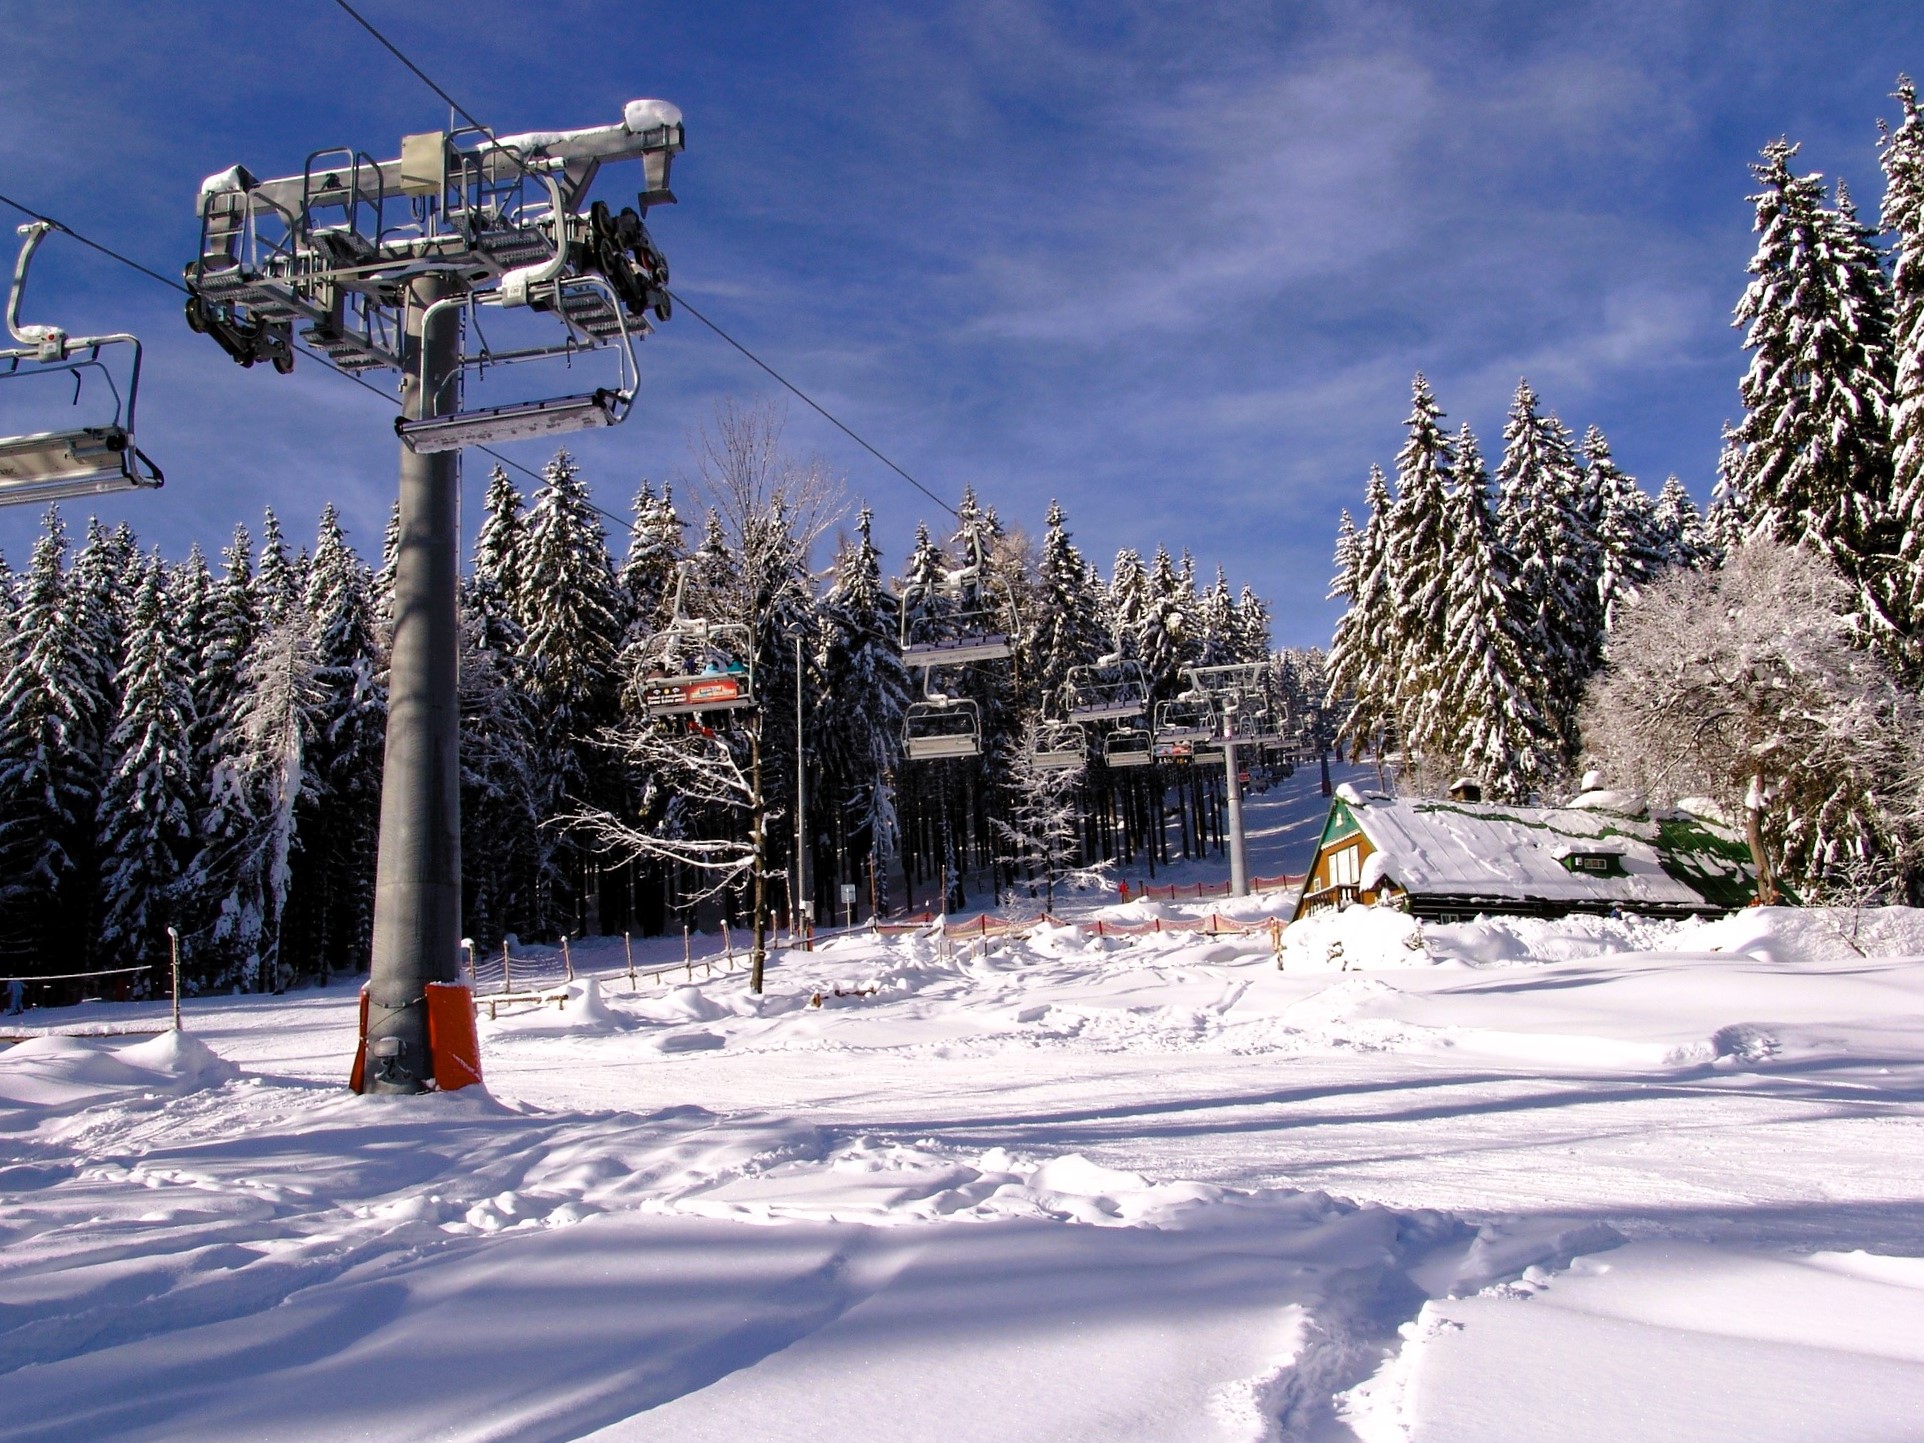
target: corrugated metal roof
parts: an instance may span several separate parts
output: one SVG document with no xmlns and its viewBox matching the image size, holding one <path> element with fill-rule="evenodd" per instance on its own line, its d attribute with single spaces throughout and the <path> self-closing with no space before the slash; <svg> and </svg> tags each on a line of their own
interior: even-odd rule
<svg viewBox="0 0 1924 1443">
<path fill-rule="evenodd" d="M 1585 808 L 1532 808 L 1423 799 L 1393 799 L 1354 793 L 1343 799 L 1382 860 L 1371 859 L 1370 870 L 1406 892 L 1665 908 L 1741 905 L 1752 885 L 1741 841 L 1696 818 L 1656 820 Z M 1572 871 L 1564 859 L 1575 853 L 1611 853 L 1619 857 L 1621 876 Z"/>
</svg>

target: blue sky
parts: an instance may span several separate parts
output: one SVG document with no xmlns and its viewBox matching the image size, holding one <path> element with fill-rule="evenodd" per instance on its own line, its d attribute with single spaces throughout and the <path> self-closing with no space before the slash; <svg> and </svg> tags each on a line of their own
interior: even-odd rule
<svg viewBox="0 0 1924 1443">
<path fill-rule="evenodd" d="M 691 146 L 674 173 L 681 204 L 653 218 L 679 290 L 940 494 L 971 484 L 1009 521 L 1033 530 L 1059 497 L 1079 545 L 1105 569 L 1118 546 L 1185 548 L 1271 599 L 1279 643 L 1324 642 L 1334 615 L 1323 594 L 1338 509 L 1358 504 L 1366 466 L 1393 458 L 1413 371 L 1427 372 L 1453 422 L 1469 420 L 1491 454 L 1520 374 L 1573 428 L 1601 424 L 1622 463 L 1654 490 L 1674 470 L 1704 499 L 1744 358 L 1728 320 L 1750 251 L 1747 162 L 1777 134 L 1802 141 L 1804 167 L 1846 177 L 1868 215 L 1881 197 L 1874 129 L 1900 69 L 1924 75 L 1924 7 L 1913 3 L 1456 5 L 903 3 L 426 5 L 367 0 L 363 9 L 465 105 L 501 131 L 612 122 L 627 98 L 661 95 L 684 108 Z M 193 254 L 197 181 L 238 160 L 260 175 L 297 172 L 308 150 L 348 143 L 383 156 L 445 117 L 435 98 L 326 0 L 228 6 L 12 0 L 0 87 L 0 188 L 171 275 Z M 298 540 L 328 497 L 371 551 L 393 493 L 394 445 L 382 404 L 310 363 L 290 377 L 240 369 L 183 325 L 172 294 L 73 245 L 43 250 L 29 312 L 70 326 L 137 328 L 150 346 L 142 440 L 168 470 L 165 492 L 101 504 L 173 556 L 273 504 Z M 601 504 L 621 514 L 641 476 L 670 481 L 690 469 L 688 439 L 720 398 L 768 395 L 772 384 L 683 315 L 643 345 L 644 393 L 628 426 L 576 446 Z M 827 458 L 869 504 L 892 562 L 931 505 L 800 406 L 790 406 L 790 442 Z M 0 513 L 0 550 L 23 563 L 35 518 Z M 472 514 L 486 469 L 469 457 L 465 493 Z M 620 196 L 637 181 L 615 171 L 597 193 Z M 538 468 L 547 450 L 527 442 L 510 454 Z"/>
</svg>

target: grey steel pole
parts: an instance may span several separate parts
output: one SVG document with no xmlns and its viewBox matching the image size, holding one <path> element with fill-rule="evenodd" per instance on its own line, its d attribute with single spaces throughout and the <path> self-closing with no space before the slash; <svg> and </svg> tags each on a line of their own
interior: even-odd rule
<svg viewBox="0 0 1924 1443">
<path fill-rule="evenodd" d="M 367 1092 L 406 1093 L 424 1091 L 432 1077 L 425 1003 L 427 983 L 457 981 L 460 938 L 459 733 L 457 678 L 458 450 L 420 455 L 401 447 L 399 478 L 399 545 L 395 565 L 393 634 L 369 987 Z M 453 289 L 448 278 L 433 274 L 412 282 L 408 309 L 402 413 L 418 420 L 450 410 L 461 318 L 456 307 L 439 312 L 422 335 L 425 308 Z"/>
<path fill-rule="evenodd" d="M 795 878 L 795 902 L 799 935 L 807 936 L 806 922 L 812 915 L 812 894 L 809 890 L 806 836 L 806 782 L 804 748 L 804 682 L 801 629 L 797 628 L 794 635 L 796 682 L 796 730 L 797 766 Z M 812 940 L 807 947 L 812 951 Z"/>
<path fill-rule="evenodd" d="M 1233 897 L 1247 897 L 1249 893 L 1246 858 L 1243 806 L 1232 717 L 1225 725 L 1223 745 L 1227 778 L 1228 825 L 1229 829 L 1230 892 Z"/>
<path fill-rule="evenodd" d="M 172 1010 L 171 1014 L 172 1030 L 177 1033 L 182 1030 L 179 952 L 179 931 L 170 924 L 166 929 L 170 944 Z"/>
</svg>

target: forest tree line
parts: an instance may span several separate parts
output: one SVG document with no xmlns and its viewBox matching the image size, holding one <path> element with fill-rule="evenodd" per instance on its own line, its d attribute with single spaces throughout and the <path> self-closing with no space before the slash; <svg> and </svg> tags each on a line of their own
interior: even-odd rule
<svg viewBox="0 0 1924 1443">
<path fill-rule="evenodd" d="M 1332 594 L 1348 603 L 1329 652 L 1330 703 L 1346 707 L 1342 744 L 1395 769 L 1405 788 L 1431 793 L 1466 774 L 1496 801 L 1550 801 L 1576 790 L 1586 769 L 1663 802 L 1694 795 L 1716 800 L 1748 835 L 1766 899 L 1783 883 L 1808 897 L 1918 897 L 1924 890 L 1924 743 L 1920 743 L 1918 688 L 1924 681 L 1924 119 L 1911 81 L 1899 78 L 1899 124 L 1879 129 L 1885 192 L 1877 225 L 1861 220 L 1847 188 L 1795 168 L 1796 145 L 1773 141 L 1753 168 L 1755 250 L 1734 316 L 1749 354 L 1736 421 L 1726 427 L 1712 504 L 1702 516 L 1674 475 L 1654 499 L 1616 465 L 1603 432 L 1591 426 L 1579 442 L 1523 381 L 1513 398 L 1493 476 L 1469 427 L 1450 432 L 1427 380 L 1418 374 L 1393 482 L 1371 469 L 1362 526 L 1341 521 Z"/>
<path fill-rule="evenodd" d="M 819 917 L 837 916 L 843 882 L 883 907 L 965 900 L 970 879 L 994 892 L 1033 876 L 1033 864 L 995 826 L 1021 810 L 1016 766 L 1026 725 L 1059 710 L 1069 669 L 1118 653 L 1140 660 L 1158 698 L 1182 690 L 1185 664 L 1268 661 L 1298 697 L 1321 684 L 1270 651 L 1267 607 L 1250 589 L 1200 579 L 1190 557 L 1120 551 L 1106 579 L 1079 553 L 1058 505 L 1032 541 L 965 493 L 945 534 L 922 527 L 891 581 L 865 509 L 846 528 L 835 479 L 784 451 L 777 412 L 730 406 L 699 442 L 692 515 L 669 489 L 643 482 L 616 545 L 575 461 L 557 453 L 529 497 L 497 466 L 460 594 L 463 927 L 479 948 L 586 932 L 662 932 L 747 905 L 741 884 L 691 907 L 710 888 L 689 868 L 605 844 L 606 821 L 659 838 L 747 838 L 753 822 L 635 750 L 645 736 L 740 750 L 749 717 L 650 719 L 636 701 L 648 643 L 680 614 L 743 625 L 752 638 L 766 870 L 786 883 L 793 852 L 796 689 L 801 686 L 811 890 Z M 46 974 L 163 962 L 174 927 L 191 988 L 267 987 L 364 968 L 368 958 L 383 746 L 394 527 L 374 565 L 361 557 L 329 504 L 311 548 L 293 549 L 271 510 L 257 540 L 242 526 L 211 565 L 197 546 L 176 563 L 143 549 L 130 527 L 88 522 L 78 538 L 51 509 L 24 571 L 0 570 L 0 941 L 8 971 Z M 937 577 L 964 553 L 989 557 L 1017 655 L 964 678 L 984 717 L 981 757 L 904 764 L 901 722 L 922 684 L 901 662 L 899 590 Z M 1220 844 L 1221 777 L 1160 767 L 1109 776 L 1098 758 L 1075 778 L 1075 822 L 1063 861 L 1168 860 Z"/>
</svg>

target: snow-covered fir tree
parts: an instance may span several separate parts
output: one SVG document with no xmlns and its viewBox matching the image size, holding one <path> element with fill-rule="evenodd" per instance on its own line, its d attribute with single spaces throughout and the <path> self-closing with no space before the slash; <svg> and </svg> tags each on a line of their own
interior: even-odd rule
<svg viewBox="0 0 1924 1443">
<path fill-rule="evenodd" d="M 1026 680 L 1041 696 L 1045 713 L 1066 714 L 1066 688 L 1072 668 L 1092 663 L 1108 649 L 1100 593 L 1083 558 L 1067 531 L 1065 514 L 1058 501 L 1050 501 L 1035 582 L 1034 622 L 1022 636 L 1027 657 Z"/>
<path fill-rule="evenodd" d="M 181 616 L 169 603 L 166 570 L 157 555 L 147 561 L 131 608 L 121 701 L 109 744 L 111 764 L 98 806 L 96 822 L 103 865 L 101 936 L 104 958 L 112 965 L 159 964 L 168 954 L 167 926 L 183 921 L 188 902 L 182 885 L 192 847 L 197 803 L 189 662 L 179 643 Z"/>
<path fill-rule="evenodd" d="M 1590 426 L 1582 441 L 1586 492 L 1594 499 L 1598 556 L 1597 599 L 1606 632 L 1613 626 L 1618 611 L 1667 564 L 1667 546 L 1654 504 L 1634 479 L 1615 464 L 1606 438 L 1599 428 Z"/>
<path fill-rule="evenodd" d="M 491 472 L 483 501 L 483 516 L 474 545 L 472 573 L 491 582 L 494 590 L 516 616 L 520 616 L 522 583 L 526 562 L 527 521 L 524 515 L 522 498 L 505 469 L 497 464 Z"/>
<path fill-rule="evenodd" d="M 903 664 L 899 646 L 898 600 L 883 584 L 880 554 L 872 539 L 872 514 L 866 507 L 859 513 L 855 538 L 840 550 L 823 604 L 828 641 L 822 663 L 824 702 L 821 717 L 824 767 L 845 800 L 845 821 L 858 856 L 872 849 L 881 886 L 900 844 L 894 777 L 901 764 L 903 718 L 913 698 L 913 683 Z"/>
<path fill-rule="evenodd" d="M 630 645 L 646 637 L 667 621 L 680 565 L 687 555 L 685 537 L 686 525 L 676 510 L 671 489 L 666 488 L 658 495 L 649 481 L 644 480 L 632 504 L 633 517 L 627 554 L 617 576 L 631 619 L 627 640 Z"/>
<path fill-rule="evenodd" d="M 1753 171 L 1762 188 L 1752 196 L 1758 245 L 1748 268 L 1752 279 L 1734 312 L 1752 359 L 1738 390 L 1745 414 L 1726 434 L 1718 490 L 1742 534 L 1811 546 L 1832 562 L 1857 590 L 1864 625 L 1874 634 L 1890 631 L 1877 557 L 1886 544 L 1891 488 L 1890 413 L 1893 375 L 1888 284 L 1864 228 L 1841 195 L 1837 211 L 1825 209 L 1821 175 L 1792 173 L 1797 146 L 1782 140 L 1770 143 Z"/>
<path fill-rule="evenodd" d="M 1680 479 L 1673 473 L 1667 477 L 1654 505 L 1653 519 L 1664 565 L 1701 569 L 1715 565 L 1720 558 L 1720 553 L 1712 541 L 1703 516 Z"/>
<path fill-rule="evenodd" d="M 604 532 L 574 458 L 562 450 L 543 469 L 543 480 L 527 516 L 523 571 L 516 584 L 516 615 L 523 629 L 524 682 L 539 719 L 537 774 L 546 790 L 540 808 L 544 823 L 600 801 L 612 783 L 596 740 L 599 729 L 615 720 L 618 680 L 616 662 L 625 619 Z M 584 855 L 574 841 L 556 829 L 543 826 L 542 904 L 535 921 L 542 932 L 580 926 L 585 902 Z"/>
<path fill-rule="evenodd" d="M 253 579 L 256 602 L 253 610 L 263 627 L 278 626 L 302 606 L 304 589 L 295 564 L 290 558 L 279 521 L 271 507 L 264 514 L 262 542 Z"/>
<path fill-rule="evenodd" d="M 1441 671 L 1448 638 L 1448 579 L 1452 564 L 1449 549 L 1447 489 L 1455 466 L 1455 448 L 1441 425 L 1442 415 L 1425 377 L 1419 373 L 1412 383 L 1412 409 L 1405 422 L 1406 440 L 1396 459 L 1396 499 L 1390 511 L 1385 534 L 1385 561 L 1394 615 L 1391 703 L 1408 765 L 1430 771 L 1450 751 L 1453 725 Z"/>
<path fill-rule="evenodd" d="M 1348 601 L 1327 654 L 1325 706 L 1343 718 L 1336 740 L 1354 757 L 1383 754 L 1395 735 L 1396 664 L 1398 623 L 1387 564 L 1387 528 L 1392 502 L 1384 472 L 1372 464 L 1365 486 L 1364 527 L 1340 535 L 1330 596 Z"/>
<path fill-rule="evenodd" d="M 1897 534 L 1897 560 L 1889 587 L 1893 618 L 1906 634 L 1901 653 L 1906 672 L 1914 678 L 1924 674 L 1924 118 L 1912 80 L 1901 76 L 1895 97 L 1900 103 L 1899 125 L 1881 136 L 1880 159 L 1886 183 L 1880 219 L 1892 242 L 1892 306 L 1891 347 L 1894 361 L 1889 427 L 1892 473 L 1892 525 Z"/>
<path fill-rule="evenodd" d="M 40 956 L 86 957 L 92 941 L 87 929 L 91 899 L 92 878 L 77 873 L 76 856 L 90 856 L 98 765 L 87 730 L 88 721 L 105 699 L 86 691 L 98 671 L 82 658 L 83 634 L 64 565 L 69 544 L 57 511 L 50 510 L 20 585 L 12 663 L 0 684 L 0 943 L 18 965 Z"/>
<path fill-rule="evenodd" d="M 1511 607 L 1522 623 L 1539 681 L 1538 704 L 1557 730 L 1567 757 L 1574 758 L 1577 743 L 1574 713 L 1583 683 L 1600 660 L 1604 627 L 1596 580 L 1600 568 L 1593 507 L 1585 501 L 1583 473 L 1567 430 L 1554 416 L 1540 413 L 1536 395 L 1526 380 L 1519 382 L 1504 429 L 1504 453 L 1497 471 L 1497 529 L 1502 552 L 1513 559 Z"/>
<path fill-rule="evenodd" d="M 317 787 L 308 760 L 322 732 L 326 696 L 318 678 L 318 661 L 308 615 L 296 602 L 278 623 L 267 628 L 247 656 L 226 766 L 233 795 L 252 804 L 244 815 L 248 824 L 234 844 L 233 889 L 223 904 L 222 935 L 238 961 L 238 980 L 251 987 L 280 987 L 291 970 L 283 953 L 301 816 Z"/>
<path fill-rule="evenodd" d="M 1142 621 L 1148 607 L 1148 572 L 1138 551 L 1124 547 L 1115 556 L 1104 600 L 1104 617 L 1110 633 L 1110 650 L 1130 658 L 1138 658 Z"/>
<path fill-rule="evenodd" d="M 1490 502 L 1489 481 L 1476 440 L 1465 425 L 1456 442 L 1455 485 L 1447 501 L 1447 548 L 1454 562 L 1445 583 L 1445 649 L 1438 669 L 1450 723 L 1448 766 L 1439 770 L 1462 771 L 1477 779 L 1490 800 L 1517 802 L 1532 801 L 1558 768 L 1558 738 L 1537 704 L 1524 623 L 1511 607 L 1510 560 L 1501 547 Z"/>
<path fill-rule="evenodd" d="M 305 762 L 315 781 L 315 806 L 301 818 L 302 863 L 308 906 L 303 937 L 311 949 L 305 958 L 322 972 L 364 969 L 371 946 L 374 867 L 387 706 L 372 573 L 350 547 L 331 503 L 323 512 L 308 579 L 305 607 L 313 640 L 314 680 L 321 693 L 317 732 Z"/>
</svg>

